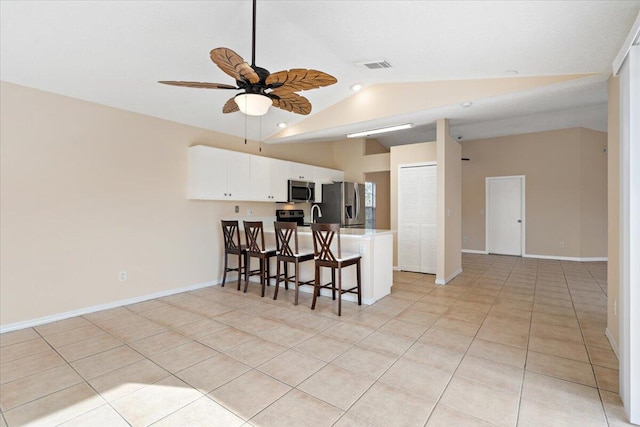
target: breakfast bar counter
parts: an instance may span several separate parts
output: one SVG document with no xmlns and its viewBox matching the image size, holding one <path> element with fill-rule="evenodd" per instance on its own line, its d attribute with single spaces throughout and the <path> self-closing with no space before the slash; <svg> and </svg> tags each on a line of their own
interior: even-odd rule
<svg viewBox="0 0 640 427">
<path fill-rule="evenodd" d="M 368 305 L 372 304 L 390 293 L 393 279 L 393 231 L 386 230 L 351 228 L 340 228 L 341 248 L 343 253 L 359 253 L 361 257 L 362 303 Z M 313 239 L 310 227 L 298 226 L 299 247 L 313 249 Z M 354 286 L 356 282 L 356 267 L 348 267 L 343 270 L 343 289 Z M 301 264 L 301 281 L 314 279 L 314 261 L 309 261 Z M 275 247 L 275 233 L 273 227 L 265 225 L 264 232 L 267 245 Z M 330 270 L 322 268 L 322 283 L 330 282 Z M 352 294 L 343 294 L 343 300 L 356 301 L 356 296 Z M 312 288 L 305 286 L 300 288 L 301 292 L 312 292 Z M 330 291 L 323 290 L 322 295 L 330 295 Z"/>
</svg>

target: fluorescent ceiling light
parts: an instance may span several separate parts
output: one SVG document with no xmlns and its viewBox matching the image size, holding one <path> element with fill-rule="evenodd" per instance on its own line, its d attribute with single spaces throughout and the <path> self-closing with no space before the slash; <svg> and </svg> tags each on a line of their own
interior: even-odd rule
<svg viewBox="0 0 640 427">
<path fill-rule="evenodd" d="M 376 134 L 384 133 L 401 130 L 412 128 L 414 127 L 414 123 L 404 124 L 398 125 L 382 128 L 370 130 L 349 134 L 348 133 L 347 138 L 355 138 L 364 136 L 368 136 Z"/>
<path fill-rule="evenodd" d="M 264 95 L 258 94 L 245 93 L 236 96 L 234 99 L 240 111 L 246 115 L 257 116 L 261 116 L 267 113 L 273 101 L 268 97 Z"/>
</svg>

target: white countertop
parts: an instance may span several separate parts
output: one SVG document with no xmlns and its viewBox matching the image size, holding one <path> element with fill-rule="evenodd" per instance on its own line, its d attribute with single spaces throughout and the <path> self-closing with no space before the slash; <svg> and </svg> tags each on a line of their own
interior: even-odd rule
<svg viewBox="0 0 640 427">
<path fill-rule="evenodd" d="M 341 228 L 340 231 L 341 236 L 375 236 L 387 234 L 393 234 L 396 232 L 392 230 L 373 229 L 357 228 Z M 311 235 L 311 231 L 310 227 L 306 226 L 299 226 L 298 229 L 298 235 L 304 235 L 306 234 Z"/>
</svg>

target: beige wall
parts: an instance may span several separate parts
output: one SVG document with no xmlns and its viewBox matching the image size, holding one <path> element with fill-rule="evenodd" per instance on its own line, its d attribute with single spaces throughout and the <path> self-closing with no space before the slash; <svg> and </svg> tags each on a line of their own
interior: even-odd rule
<svg viewBox="0 0 640 427">
<path fill-rule="evenodd" d="M 613 347 L 619 350 L 619 328 L 620 322 L 617 304 L 619 303 L 620 271 L 619 255 L 620 243 L 619 227 L 620 219 L 620 153 L 619 149 L 620 143 L 620 90 L 618 77 L 610 77 L 608 84 L 608 238 L 607 293 L 608 300 L 607 331 Z M 617 307 L 614 313 L 614 301 Z"/>
<path fill-rule="evenodd" d="M 427 142 L 423 143 L 391 147 L 390 156 L 390 204 L 391 208 L 390 215 L 390 225 L 392 230 L 398 230 L 398 169 L 399 165 L 405 164 L 437 161 L 436 151 L 437 147 L 436 142 Z M 397 266 L 397 233 L 394 237 L 394 266 Z"/>
<path fill-rule="evenodd" d="M 387 153 L 390 151 L 387 147 L 383 146 L 377 139 L 369 138 L 365 138 L 365 155 L 369 155 Z"/>
<path fill-rule="evenodd" d="M 437 174 L 438 184 L 437 241 L 438 255 L 436 283 L 445 284 L 461 272 L 461 145 L 450 136 L 449 127 L 449 121 L 441 118 L 437 123 L 437 161 L 438 167 Z"/>
<path fill-rule="evenodd" d="M 607 155 L 602 151 L 607 144 L 607 134 L 580 128 L 575 128 L 462 142 L 462 156 L 471 159 L 462 163 L 462 223 L 463 249 L 485 251 L 485 178 L 495 176 L 526 175 L 526 254 L 533 255 L 572 257 L 607 257 L 606 231 L 607 175 Z M 564 247 L 560 247 L 560 242 L 564 242 Z"/>
<path fill-rule="evenodd" d="M 220 219 L 234 216 L 233 205 L 241 205 L 241 214 L 251 207 L 255 216 L 274 216 L 275 203 L 192 201 L 186 199 L 187 146 L 203 144 L 259 154 L 256 142 L 245 144 L 238 138 L 2 82 L 0 89 L 0 186 L 0 267 L 0 326 L 216 280 L 221 277 L 221 252 Z M 332 143 L 296 145 L 263 145 L 263 155 L 335 168 Z M 118 272 L 128 271 L 128 281 L 118 282 Z"/>
</svg>

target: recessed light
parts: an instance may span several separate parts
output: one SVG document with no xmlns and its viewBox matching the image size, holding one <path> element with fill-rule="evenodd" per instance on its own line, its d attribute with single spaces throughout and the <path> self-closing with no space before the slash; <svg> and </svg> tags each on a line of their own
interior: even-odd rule
<svg viewBox="0 0 640 427">
<path fill-rule="evenodd" d="M 351 85 L 349 89 L 352 91 L 356 92 L 361 90 L 363 87 L 363 85 L 359 83 L 354 83 L 356 84 Z"/>
<path fill-rule="evenodd" d="M 459 105 L 464 108 L 468 108 L 472 106 L 473 104 L 472 102 L 468 101 L 466 101 Z"/>
<path fill-rule="evenodd" d="M 283 122 L 281 122 L 277 124 L 277 127 L 281 128 L 285 128 L 287 127 L 287 123 Z"/>
</svg>

